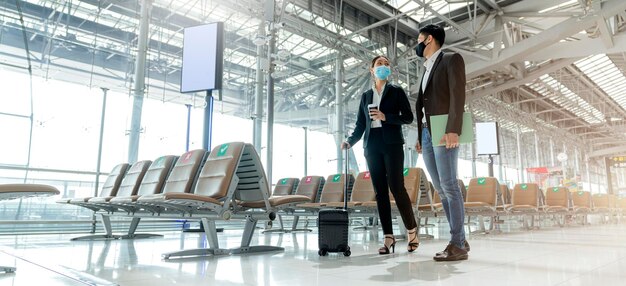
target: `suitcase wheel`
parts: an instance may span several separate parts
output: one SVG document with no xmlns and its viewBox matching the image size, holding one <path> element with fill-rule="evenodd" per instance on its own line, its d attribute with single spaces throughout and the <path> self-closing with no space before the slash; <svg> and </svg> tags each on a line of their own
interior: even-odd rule
<svg viewBox="0 0 626 286">
<path fill-rule="evenodd" d="M 321 256 L 326 256 L 328 254 L 327 250 L 323 249 L 321 249 L 318 251 L 318 255 Z"/>
<path fill-rule="evenodd" d="M 344 255 L 345 256 L 347 257 L 351 255 L 351 251 L 349 245 L 343 253 Z"/>
</svg>

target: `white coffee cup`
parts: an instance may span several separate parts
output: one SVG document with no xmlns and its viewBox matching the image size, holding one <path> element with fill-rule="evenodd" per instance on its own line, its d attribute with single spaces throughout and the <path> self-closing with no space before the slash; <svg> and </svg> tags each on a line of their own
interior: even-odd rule
<svg viewBox="0 0 626 286">
<path fill-rule="evenodd" d="M 376 104 L 371 103 L 373 104 L 368 104 L 368 110 L 370 115 L 370 119 L 371 117 L 372 119 L 371 110 L 375 110 L 378 109 L 378 105 Z"/>
</svg>

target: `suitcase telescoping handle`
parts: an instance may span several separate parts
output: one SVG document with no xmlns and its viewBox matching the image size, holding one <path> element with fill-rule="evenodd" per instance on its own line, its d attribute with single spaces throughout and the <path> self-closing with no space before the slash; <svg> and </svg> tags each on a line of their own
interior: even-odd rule
<svg viewBox="0 0 626 286">
<path fill-rule="evenodd" d="M 349 171 L 349 148 L 345 148 L 345 162 L 344 189 L 344 210 L 348 210 L 348 205 L 347 203 L 348 199 L 348 195 Z"/>
</svg>

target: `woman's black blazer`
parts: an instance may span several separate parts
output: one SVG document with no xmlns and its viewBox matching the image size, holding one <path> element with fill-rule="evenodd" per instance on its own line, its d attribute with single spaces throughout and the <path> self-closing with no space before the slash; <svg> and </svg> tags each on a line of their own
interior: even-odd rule
<svg viewBox="0 0 626 286">
<path fill-rule="evenodd" d="M 380 102 L 379 109 L 385 116 L 386 120 L 382 122 L 382 129 L 384 142 L 388 144 L 404 144 L 404 139 L 401 124 L 410 124 L 414 119 L 411 106 L 405 92 L 402 87 L 394 84 L 387 83 Z M 373 99 L 373 90 L 370 89 L 362 94 L 357 117 L 356 127 L 347 141 L 353 147 L 363 136 L 363 147 L 367 148 L 368 139 L 372 120 L 369 118 L 368 104 L 371 104 Z"/>
</svg>

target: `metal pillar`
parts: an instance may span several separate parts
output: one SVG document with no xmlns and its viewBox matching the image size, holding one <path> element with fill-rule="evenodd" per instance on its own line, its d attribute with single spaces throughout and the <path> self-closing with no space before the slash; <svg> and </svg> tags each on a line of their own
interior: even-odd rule
<svg viewBox="0 0 626 286">
<path fill-rule="evenodd" d="M 472 156 L 471 155 L 472 161 L 472 178 L 476 178 L 477 177 L 477 173 L 476 160 L 477 159 L 476 152 L 476 146 L 475 142 L 472 142 L 471 146 Z"/>
<path fill-rule="evenodd" d="M 505 180 L 505 174 L 503 174 L 505 171 L 505 167 L 504 169 L 503 163 L 502 161 L 503 157 L 501 154 L 498 158 L 499 168 L 499 174 L 498 179 L 501 184 L 503 184 Z"/>
<path fill-rule="evenodd" d="M 141 118 L 145 88 L 145 71 L 146 57 L 148 49 L 149 29 L 150 12 L 152 3 L 152 0 L 143 0 L 143 3 L 141 7 L 141 14 L 138 38 L 138 50 L 135 65 L 134 85 L 133 89 L 134 93 L 130 132 L 129 135 L 129 143 L 128 160 L 131 164 L 137 161 L 139 145 L 139 138 L 141 126 Z"/>
<path fill-rule="evenodd" d="M 276 43 L 276 32 L 272 24 L 270 22 L 270 36 L 267 54 L 268 63 L 267 88 L 267 159 L 266 172 L 269 183 L 273 182 L 272 179 L 272 170 L 273 162 L 272 164 L 273 152 L 273 135 L 274 113 L 274 81 L 272 73 L 274 71 L 272 55 L 274 51 Z"/>
<path fill-rule="evenodd" d="M 574 176 L 573 174 L 574 180 L 579 174 L 580 170 L 579 155 L 578 148 L 575 148 L 574 152 L 575 156 L 575 161 L 574 172 Z"/>
<path fill-rule="evenodd" d="M 554 147 L 554 143 L 552 138 L 551 137 L 549 142 L 550 146 L 550 153 L 551 167 L 554 167 L 555 165 Z"/>
<path fill-rule="evenodd" d="M 203 138 L 203 149 L 211 151 L 212 147 L 212 125 L 213 113 L 214 99 L 212 95 L 212 91 L 207 91 L 205 98 L 206 103 L 204 111 L 204 115 Z"/>
<path fill-rule="evenodd" d="M 105 120 L 106 108 L 107 96 L 108 88 L 100 88 L 103 92 L 103 99 L 101 115 L 101 120 L 100 129 L 98 150 L 97 159 L 95 183 L 94 192 L 94 197 L 97 197 L 101 171 L 101 160 L 102 156 L 103 140 Z M 95 212 L 92 215 L 92 224 L 91 233 L 95 233 L 96 224 L 95 226 L 96 221 Z"/>
<path fill-rule="evenodd" d="M 585 166 L 587 181 L 589 184 L 589 190 L 587 191 L 591 191 L 592 189 L 592 182 L 591 178 L 589 162 L 589 158 L 587 154 L 585 154 Z"/>
<path fill-rule="evenodd" d="M 344 115 L 343 92 L 343 88 L 342 84 L 343 80 L 343 57 L 341 51 L 338 51 L 337 54 L 335 66 L 335 101 L 336 109 L 335 107 L 336 115 L 336 137 L 338 142 L 343 142 L 344 138 Z M 343 153 L 341 149 L 340 144 L 336 144 L 337 160 L 337 173 L 341 173 L 343 164 Z"/>
<path fill-rule="evenodd" d="M 615 194 L 613 187 L 613 183 L 611 171 L 611 165 L 610 158 L 605 156 L 606 179 L 607 181 L 607 193 L 610 194 Z"/>
<path fill-rule="evenodd" d="M 105 120 L 106 108 L 108 88 L 101 88 L 103 95 L 103 99 L 101 117 L 99 140 L 97 159 L 96 171 L 96 175 L 94 196 L 97 196 L 97 194 L 101 169 L 101 163 L 103 143 L 103 139 Z"/>
<path fill-rule="evenodd" d="M 524 172 L 522 160 L 522 156 L 521 137 L 521 130 L 518 126 L 516 136 L 517 149 L 518 177 L 518 183 L 524 183 Z"/>
<path fill-rule="evenodd" d="M 540 167 L 541 165 L 540 159 L 539 142 L 539 138 L 536 130 L 534 134 L 535 144 L 535 161 L 536 167 Z"/>
<path fill-rule="evenodd" d="M 307 176 L 308 174 L 308 129 L 307 127 L 303 127 L 304 131 L 304 176 Z"/>
<path fill-rule="evenodd" d="M 191 112 L 191 105 L 189 104 L 184 105 L 187 107 L 187 124 L 186 137 L 185 152 L 189 151 L 190 140 L 190 136 Z"/>
<path fill-rule="evenodd" d="M 259 45 L 257 48 L 256 78 L 255 101 L 254 125 L 253 130 L 253 143 L 255 148 L 259 154 L 261 153 L 262 137 L 263 109 L 263 83 L 264 79 L 262 63 L 263 61 L 263 45 Z M 265 35 L 265 27 L 264 23 L 260 23 L 258 32 L 259 36 L 264 37 Z"/>
<path fill-rule="evenodd" d="M 567 160 L 565 160 L 561 162 L 561 166 L 563 170 L 563 178 L 566 179 L 568 178 L 567 165 Z M 563 149 L 562 153 L 567 154 L 567 148 L 565 144 L 563 144 Z"/>
</svg>

